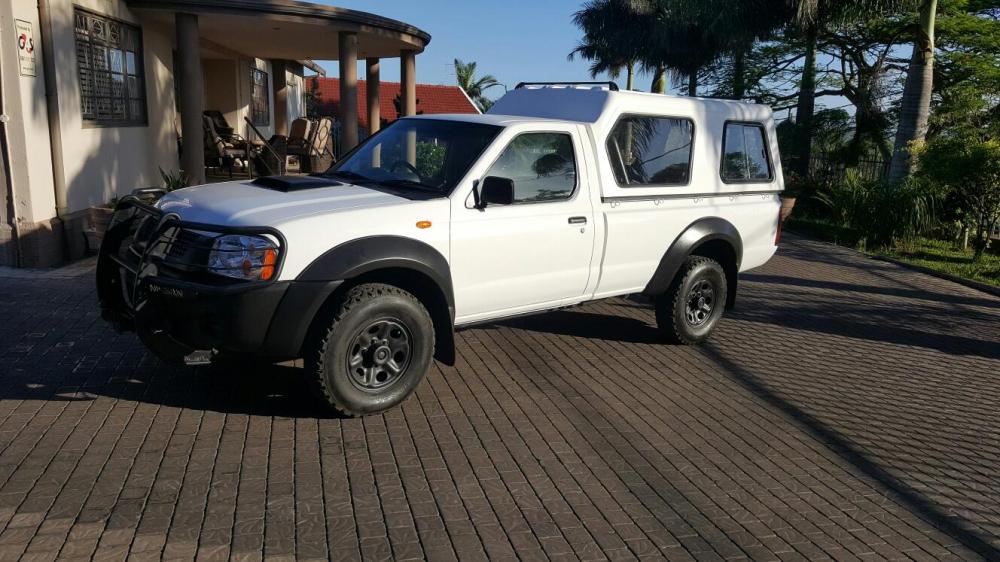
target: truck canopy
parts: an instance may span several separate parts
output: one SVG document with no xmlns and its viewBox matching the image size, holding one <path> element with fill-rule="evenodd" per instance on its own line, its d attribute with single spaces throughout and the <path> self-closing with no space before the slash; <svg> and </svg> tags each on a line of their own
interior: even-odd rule
<svg viewBox="0 0 1000 562">
<path fill-rule="evenodd" d="M 625 113 L 701 117 L 700 121 L 742 121 L 765 122 L 773 118 L 770 106 L 727 100 L 697 98 L 629 91 L 611 91 L 605 87 L 589 86 L 540 85 L 519 87 L 507 93 L 492 106 L 487 115 L 529 117 L 555 119 L 597 125 L 599 130 L 612 126 L 617 116 Z"/>
</svg>

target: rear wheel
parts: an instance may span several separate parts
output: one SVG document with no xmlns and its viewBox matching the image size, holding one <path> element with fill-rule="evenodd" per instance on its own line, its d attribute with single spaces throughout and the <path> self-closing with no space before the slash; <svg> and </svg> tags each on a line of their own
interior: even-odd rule
<svg viewBox="0 0 1000 562">
<path fill-rule="evenodd" d="M 698 256 L 689 257 L 666 293 L 658 298 L 656 304 L 656 316 L 658 327 L 663 335 L 669 342 L 687 345 L 697 344 L 706 340 L 714 330 L 722 315 L 727 298 L 727 288 L 725 272 L 719 263 L 709 258 Z"/>
<path fill-rule="evenodd" d="M 316 394 L 332 408 L 344 415 L 356 416 L 382 412 L 402 402 L 417 388 L 433 358 L 434 332 L 432 320 L 426 309 L 412 294 L 391 285 L 372 283 L 351 288 L 335 307 L 329 318 L 320 321 L 310 338 L 305 355 L 306 373 Z"/>
</svg>

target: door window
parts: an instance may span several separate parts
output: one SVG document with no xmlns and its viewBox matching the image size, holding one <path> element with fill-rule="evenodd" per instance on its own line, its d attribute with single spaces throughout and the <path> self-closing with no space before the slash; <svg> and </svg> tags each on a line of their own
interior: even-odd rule
<svg viewBox="0 0 1000 562">
<path fill-rule="evenodd" d="M 761 124 L 736 123 L 726 123 L 723 138 L 724 149 L 721 170 L 722 179 L 727 182 L 766 182 L 771 180 L 773 176 L 769 159 L 767 153 L 767 146 L 764 128 Z"/>
<path fill-rule="evenodd" d="M 511 141 L 485 175 L 511 179 L 514 183 L 514 203 L 541 202 L 563 200 L 571 197 L 576 185 L 576 166 L 572 139 L 568 133 L 523 133 Z"/>
</svg>

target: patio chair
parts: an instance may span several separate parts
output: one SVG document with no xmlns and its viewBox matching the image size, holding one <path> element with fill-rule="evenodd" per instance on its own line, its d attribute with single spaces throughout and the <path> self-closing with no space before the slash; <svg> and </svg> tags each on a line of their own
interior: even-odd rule
<svg viewBox="0 0 1000 562">
<path fill-rule="evenodd" d="M 216 131 L 223 140 L 232 145 L 241 149 L 245 149 L 246 145 L 246 139 L 240 135 L 236 133 L 234 128 L 229 125 L 221 111 L 217 110 L 204 110 L 203 115 L 212 119 Z"/>
<path fill-rule="evenodd" d="M 245 152 L 245 148 L 241 148 L 234 145 L 223 138 L 218 132 L 215 126 L 214 120 L 208 115 L 203 115 L 204 145 L 204 150 L 206 167 L 220 167 L 228 170 L 230 179 L 233 174 L 233 167 L 237 159 L 241 158 Z M 208 165 L 211 163 L 217 164 L 215 166 Z"/>
<path fill-rule="evenodd" d="M 307 156 L 310 148 L 311 134 L 314 132 L 313 123 L 309 120 L 305 118 L 296 118 L 291 125 L 287 141 L 287 151 L 288 155 Z"/>
<path fill-rule="evenodd" d="M 235 129 L 229 125 L 221 111 L 217 110 L 203 110 L 203 115 L 210 117 L 213 121 L 216 130 L 222 138 L 227 139 L 235 133 Z"/>
<path fill-rule="evenodd" d="M 335 160 L 332 150 L 331 142 L 333 127 L 333 120 L 327 116 L 318 120 L 315 126 L 310 143 L 308 155 L 304 158 L 303 163 L 309 164 L 305 171 L 314 172 L 319 172 L 324 171 L 332 165 Z"/>
</svg>

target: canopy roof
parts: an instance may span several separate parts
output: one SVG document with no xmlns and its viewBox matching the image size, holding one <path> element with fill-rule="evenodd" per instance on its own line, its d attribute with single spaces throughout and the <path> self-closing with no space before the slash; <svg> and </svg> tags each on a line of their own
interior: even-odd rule
<svg viewBox="0 0 1000 562">
<path fill-rule="evenodd" d="M 432 38 L 429 34 L 406 23 L 365 12 L 292 0 L 126 0 L 130 8 L 147 20 L 173 26 L 175 12 L 198 14 L 201 37 L 219 50 L 226 50 L 262 58 L 294 60 L 302 59 L 339 60 L 337 31 L 350 31 L 358 34 L 358 57 L 398 57 L 402 50 L 422 51 Z"/>
</svg>

